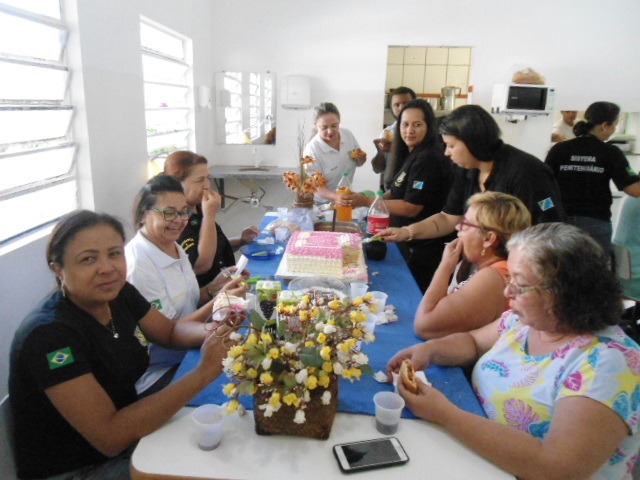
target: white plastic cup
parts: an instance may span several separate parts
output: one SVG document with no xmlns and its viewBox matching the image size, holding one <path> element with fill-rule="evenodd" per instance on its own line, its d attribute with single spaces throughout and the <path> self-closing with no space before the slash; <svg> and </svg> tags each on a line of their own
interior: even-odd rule
<svg viewBox="0 0 640 480">
<path fill-rule="evenodd" d="M 388 296 L 386 293 L 379 291 L 373 291 L 369 293 L 371 293 L 376 302 L 377 308 L 377 312 L 380 313 L 384 312 L 385 307 Z"/>
<path fill-rule="evenodd" d="M 374 333 L 377 322 L 378 317 L 377 314 L 369 313 L 368 316 L 367 320 L 365 323 L 365 328 L 366 332 L 373 333 Z"/>
<path fill-rule="evenodd" d="M 196 438 L 198 446 L 203 450 L 212 450 L 218 447 L 220 443 L 222 435 L 222 429 L 224 416 L 219 405 L 211 404 L 205 404 L 195 409 L 192 414 L 192 418 L 196 428 Z"/>
<path fill-rule="evenodd" d="M 351 299 L 355 299 L 357 297 L 362 297 L 367 293 L 368 289 L 368 285 L 364 283 L 361 283 L 355 282 L 350 284 L 350 289 Z"/>
<path fill-rule="evenodd" d="M 286 219 L 288 214 L 288 208 L 286 207 L 279 207 L 277 210 L 277 214 L 279 219 L 282 220 Z"/>
<path fill-rule="evenodd" d="M 373 398 L 375 406 L 375 411 L 376 427 L 379 432 L 386 435 L 392 434 L 396 432 L 398 428 L 402 411 L 405 405 L 404 399 L 397 393 L 386 391 L 375 393 Z"/>
</svg>

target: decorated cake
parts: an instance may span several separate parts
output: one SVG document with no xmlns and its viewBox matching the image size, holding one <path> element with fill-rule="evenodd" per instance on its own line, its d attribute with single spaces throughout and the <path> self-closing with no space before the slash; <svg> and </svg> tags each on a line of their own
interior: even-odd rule
<svg viewBox="0 0 640 480">
<path fill-rule="evenodd" d="M 360 237 L 353 233 L 317 231 L 295 231 L 286 248 L 284 259 L 288 272 L 295 274 L 299 273 L 306 274 L 327 275 L 339 277 L 357 275 L 363 270 L 364 264 L 362 260 L 362 247 Z M 364 273 L 366 277 L 366 268 Z"/>
</svg>

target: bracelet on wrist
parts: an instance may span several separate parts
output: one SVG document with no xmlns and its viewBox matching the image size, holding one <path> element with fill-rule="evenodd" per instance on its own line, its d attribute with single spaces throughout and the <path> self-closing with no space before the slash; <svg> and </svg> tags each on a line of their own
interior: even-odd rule
<svg viewBox="0 0 640 480">
<path fill-rule="evenodd" d="M 414 236 L 412 228 L 413 225 L 408 225 L 410 226 L 405 226 L 401 228 L 406 228 L 408 233 L 408 237 L 407 237 L 406 241 L 412 241 Z"/>
<path fill-rule="evenodd" d="M 207 285 L 206 290 L 207 294 L 209 295 L 210 299 L 212 299 L 217 295 L 218 291 L 214 291 L 209 287 Z"/>
</svg>

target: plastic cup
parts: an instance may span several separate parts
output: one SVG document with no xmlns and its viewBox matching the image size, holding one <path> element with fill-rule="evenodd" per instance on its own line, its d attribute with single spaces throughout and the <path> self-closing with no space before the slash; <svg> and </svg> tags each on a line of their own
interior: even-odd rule
<svg viewBox="0 0 640 480">
<path fill-rule="evenodd" d="M 379 432 L 386 435 L 392 434 L 397 431 L 401 416 L 402 411 L 405 405 L 405 400 L 398 394 L 393 392 L 385 391 L 376 393 L 373 398 L 375 406 L 375 411 L 376 427 Z"/>
<path fill-rule="evenodd" d="M 372 291 L 371 293 L 376 302 L 377 306 L 377 312 L 379 313 L 384 312 L 385 307 L 388 296 L 386 293 L 379 291 Z"/>
<path fill-rule="evenodd" d="M 288 208 L 286 207 L 279 207 L 277 210 L 277 214 L 279 219 L 282 220 L 287 218 L 288 212 Z"/>
<path fill-rule="evenodd" d="M 377 322 L 378 316 L 377 318 L 377 314 L 370 313 L 369 312 L 367 321 L 365 323 L 365 327 L 366 331 L 370 333 L 374 333 Z"/>
<path fill-rule="evenodd" d="M 361 297 L 365 295 L 367 293 L 368 289 L 368 285 L 364 283 L 361 283 L 355 282 L 350 284 L 350 290 L 351 298 L 353 299 L 357 297 Z"/>
<path fill-rule="evenodd" d="M 192 418 L 196 428 L 196 438 L 198 446 L 203 450 L 212 450 L 218 447 L 222 438 L 223 415 L 220 406 L 213 404 L 207 404 L 196 408 L 192 414 Z"/>
</svg>

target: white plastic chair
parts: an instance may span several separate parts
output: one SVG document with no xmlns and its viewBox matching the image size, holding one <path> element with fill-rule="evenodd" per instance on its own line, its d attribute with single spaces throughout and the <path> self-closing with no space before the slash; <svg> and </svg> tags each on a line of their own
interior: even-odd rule
<svg viewBox="0 0 640 480">
<path fill-rule="evenodd" d="M 9 396 L 7 394 L 0 403 L 0 477 L 4 480 L 16 480 L 17 477 L 13 447 L 12 426 L 12 418 L 10 408 Z"/>
</svg>

